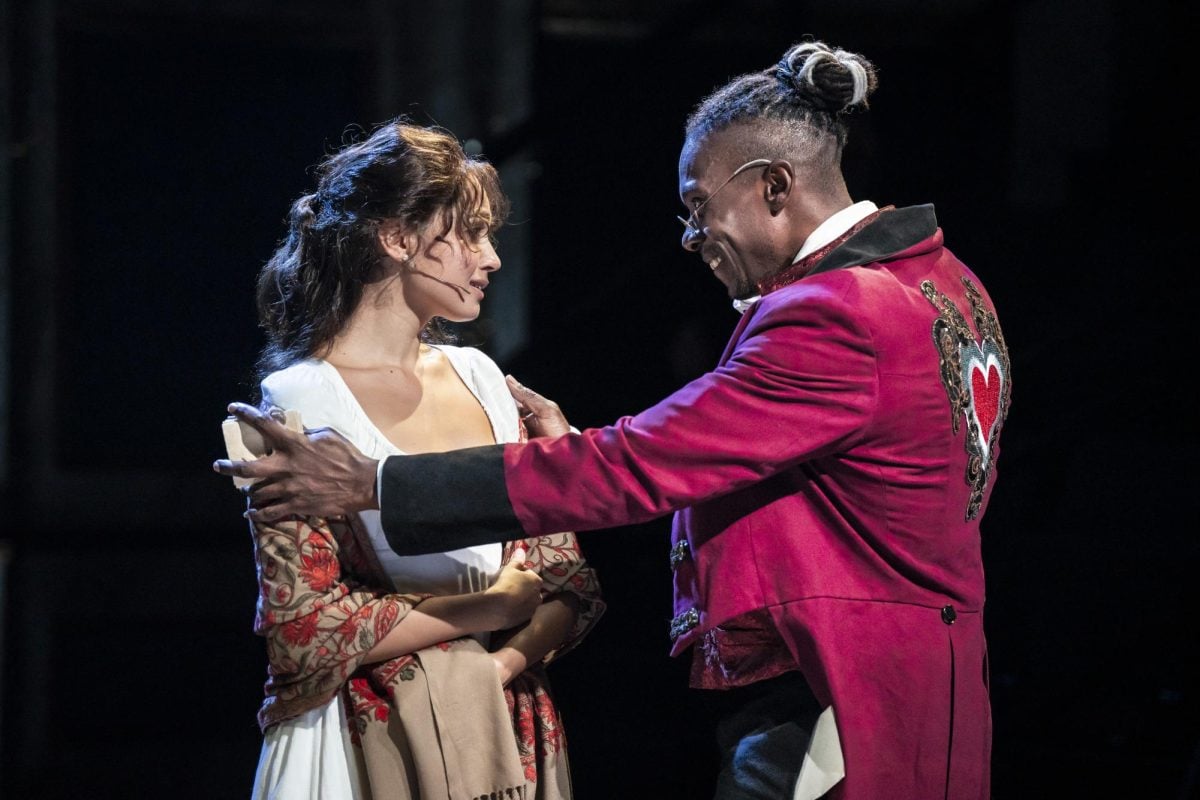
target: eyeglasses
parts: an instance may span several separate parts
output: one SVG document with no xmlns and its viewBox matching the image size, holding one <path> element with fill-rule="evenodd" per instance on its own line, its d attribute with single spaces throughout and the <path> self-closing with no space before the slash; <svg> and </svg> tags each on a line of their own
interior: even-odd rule
<svg viewBox="0 0 1200 800">
<path fill-rule="evenodd" d="M 731 175 L 694 208 L 688 218 L 676 217 L 685 227 L 685 237 L 701 235 L 699 214 L 702 210 L 716 195 L 722 189 L 740 174 L 750 169 L 771 164 L 771 159 L 760 158 L 749 161 L 735 169 Z"/>
</svg>

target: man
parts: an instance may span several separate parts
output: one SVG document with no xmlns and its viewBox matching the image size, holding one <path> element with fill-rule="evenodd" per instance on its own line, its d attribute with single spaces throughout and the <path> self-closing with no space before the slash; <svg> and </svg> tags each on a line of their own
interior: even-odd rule
<svg viewBox="0 0 1200 800">
<path fill-rule="evenodd" d="M 218 472 L 258 480 L 249 493 L 253 515 L 268 519 L 291 513 L 335 514 L 379 506 L 389 542 L 399 553 L 420 553 L 526 535 L 630 525 L 675 511 L 670 555 L 675 587 L 672 655 L 693 649 L 693 686 L 724 690 L 733 701 L 717 732 L 725 755 L 717 797 L 987 798 L 991 731 L 982 612 L 985 598 L 978 529 L 993 485 L 1000 433 L 1010 400 L 1010 362 L 992 303 L 976 276 L 946 249 L 931 206 L 896 209 L 851 200 L 840 169 L 847 113 L 864 106 L 876 83 L 873 66 L 861 56 L 810 41 L 793 46 L 776 66 L 737 78 L 704 100 L 688 120 L 679 166 L 680 196 L 689 211 L 682 244 L 703 259 L 743 313 L 718 366 L 648 410 L 607 427 L 535 439 L 527 443 L 369 461 L 327 431 L 300 437 L 247 405 L 229 409 L 274 442 L 275 453 L 257 462 L 217 462 Z M 552 404 L 514 383 L 514 397 L 537 421 L 562 426 Z"/>
</svg>

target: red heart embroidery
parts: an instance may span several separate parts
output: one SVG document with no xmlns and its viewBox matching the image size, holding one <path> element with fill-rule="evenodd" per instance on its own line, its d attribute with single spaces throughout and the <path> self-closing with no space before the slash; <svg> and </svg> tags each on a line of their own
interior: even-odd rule
<svg viewBox="0 0 1200 800">
<path fill-rule="evenodd" d="M 993 425 L 998 415 L 1001 381 L 997 367 L 993 364 L 988 366 L 986 376 L 980 365 L 971 365 L 971 380 L 972 400 L 976 418 L 980 425 L 980 435 L 985 445 L 988 443 Z"/>
</svg>

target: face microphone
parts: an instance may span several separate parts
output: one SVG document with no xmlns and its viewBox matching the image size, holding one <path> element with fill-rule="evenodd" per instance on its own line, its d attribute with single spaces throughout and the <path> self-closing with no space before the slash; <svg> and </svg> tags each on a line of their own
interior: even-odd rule
<svg viewBox="0 0 1200 800">
<path fill-rule="evenodd" d="M 470 295 L 471 292 L 470 287 L 466 287 L 446 281 L 423 271 L 410 266 L 409 271 L 422 276 L 453 289 L 460 295 L 460 299 L 464 299 L 464 296 Z"/>
</svg>

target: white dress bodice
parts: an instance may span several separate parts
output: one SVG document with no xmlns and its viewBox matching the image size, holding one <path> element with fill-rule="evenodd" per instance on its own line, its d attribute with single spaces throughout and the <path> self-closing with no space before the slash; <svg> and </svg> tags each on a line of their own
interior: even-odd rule
<svg viewBox="0 0 1200 800">
<path fill-rule="evenodd" d="M 368 457 L 379 460 L 403 453 L 389 441 L 368 417 L 336 368 L 324 360 L 310 358 L 271 374 L 260 383 L 264 403 L 300 412 L 301 422 L 307 429 L 330 427 L 343 435 Z M 440 553 L 414 556 L 398 556 L 388 545 L 381 526 L 379 510 L 370 510 L 359 513 L 381 565 L 399 592 L 451 594 L 481 589 L 495 579 L 501 567 L 501 545 L 493 543 Z M 519 436 L 518 413 L 498 366 L 479 349 L 446 345 L 437 345 L 465 385 L 479 402 L 487 416 L 497 443 L 518 441 Z"/>
</svg>

